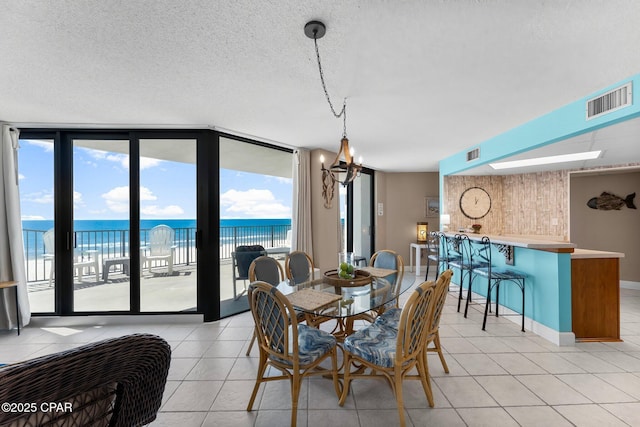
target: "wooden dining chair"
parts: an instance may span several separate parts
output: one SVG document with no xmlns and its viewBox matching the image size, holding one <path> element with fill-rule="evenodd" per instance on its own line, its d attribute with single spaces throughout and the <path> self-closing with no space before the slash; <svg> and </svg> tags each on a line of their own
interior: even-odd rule
<svg viewBox="0 0 640 427">
<path fill-rule="evenodd" d="M 373 267 L 395 270 L 397 272 L 384 278 L 391 284 L 388 290 L 390 294 L 387 299 L 387 303 L 375 310 L 375 314 L 380 314 L 387 309 L 397 307 L 399 306 L 399 294 L 404 274 L 404 263 L 402 258 L 396 251 L 386 249 L 375 252 L 371 257 L 369 265 Z"/>
<path fill-rule="evenodd" d="M 305 251 L 293 251 L 286 256 L 285 263 L 285 271 L 286 277 L 296 284 L 302 283 L 314 279 L 314 264 L 310 256 Z"/>
<path fill-rule="evenodd" d="M 426 341 L 437 298 L 436 282 L 430 281 L 419 285 L 401 310 L 397 330 L 374 323 L 347 337 L 344 342 L 344 383 L 339 405 L 343 405 L 349 390 L 349 385 L 353 378 L 371 378 L 384 377 L 391 386 L 396 398 L 401 427 L 405 427 L 405 420 L 402 385 L 404 378 L 414 378 L 420 380 L 430 407 L 434 406 L 433 395 L 428 377 L 429 373 L 426 363 Z M 357 370 L 351 371 L 352 365 Z"/>
<path fill-rule="evenodd" d="M 265 282 L 258 281 L 250 284 L 248 292 L 250 309 L 255 322 L 260 355 L 256 382 L 246 410 L 251 411 L 261 383 L 286 379 L 291 382 L 291 401 L 292 405 L 290 426 L 296 427 L 298 401 L 302 380 L 306 377 L 316 375 L 331 375 L 337 396 L 341 396 L 341 389 L 338 381 L 336 339 L 333 335 L 319 329 L 298 323 L 293 306 L 285 296 L 276 288 Z M 331 358 L 331 371 L 319 365 L 327 358 Z M 266 375 L 269 366 L 283 374 L 275 377 L 273 369 Z"/>
<path fill-rule="evenodd" d="M 428 328 L 428 332 L 425 345 L 426 352 L 434 352 L 438 354 L 445 373 L 449 373 L 449 369 L 443 354 L 440 342 L 439 329 L 440 318 L 445 304 L 449 286 L 453 275 L 453 271 L 449 269 L 440 274 L 436 283 L 436 293 L 433 313 L 430 320 Z M 392 328 L 397 330 L 400 318 L 401 309 L 396 308 L 387 311 L 377 318 L 375 323 L 381 326 Z M 424 364 L 428 364 L 427 359 Z M 426 359 L 427 353 L 424 354 Z"/>
<path fill-rule="evenodd" d="M 258 281 L 262 281 L 274 286 L 276 286 L 284 280 L 284 275 L 283 268 L 277 260 L 268 256 L 264 255 L 256 258 L 252 261 L 248 269 L 248 277 L 250 282 Z M 255 330 L 248 348 L 246 352 L 246 356 L 249 356 L 256 338 L 256 333 Z"/>
</svg>

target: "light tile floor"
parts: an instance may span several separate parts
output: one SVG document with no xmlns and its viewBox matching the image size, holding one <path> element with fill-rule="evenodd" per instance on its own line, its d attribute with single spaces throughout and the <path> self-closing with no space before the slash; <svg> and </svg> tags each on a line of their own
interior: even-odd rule
<svg viewBox="0 0 640 427">
<path fill-rule="evenodd" d="M 432 426 L 640 426 L 640 291 L 622 289 L 621 294 L 621 331 L 624 343 L 584 343 L 566 347 L 558 347 L 530 332 L 520 333 L 518 324 L 504 318 L 490 318 L 486 333 L 481 330 L 481 306 L 474 306 L 468 319 L 456 312 L 455 297 L 450 294 L 441 323 L 441 337 L 450 372 L 446 374 L 436 356 L 430 354 L 429 361 L 436 407 L 429 408 L 419 381 L 407 381 L 404 386 L 407 425 Z M 0 334 L 0 361 L 11 362 L 27 359 L 110 337 L 136 332 L 155 333 L 165 338 L 173 347 L 172 361 L 161 410 L 152 426 L 287 426 L 290 415 L 290 390 L 287 382 L 280 381 L 268 384 L 261 389 L 252 412 L 246 412 L 246 405 L 254 384 L 258 354 L 255 346 L 250 357 L 244 355 L 252 334 L 252 320 L 249 312 L 213 323 L 172 323 L 168 316 L 165 324 L 95 325 L 45 328 L 32 325 L 24 329 L 20 337 L 8 332 Z M 398 415 L 390 387 L 384 381 L 368 380 L 353 381 L 351 392 L 344 406 L 339 407 L 330 381 L 321 377 L 305 380 L 299 402 L 298 426 L 398 426 Z"/>
</svg>

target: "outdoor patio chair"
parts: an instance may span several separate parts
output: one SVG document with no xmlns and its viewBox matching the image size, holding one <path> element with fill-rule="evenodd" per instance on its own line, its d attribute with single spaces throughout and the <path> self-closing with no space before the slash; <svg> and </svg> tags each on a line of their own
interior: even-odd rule
<svg viewBox="0 0 640 427">
<path fill-rule="evenodd" d="M 174 245 L 175 231 L 170 227 L 166 225 L 159 225 L 152 228 L 149 232 L 149 242 L 148 246 L 142 247 L 141 250 L 140 264 L 141 264 L 140 274 L 142 274 L 143 268 L 146 262 L 150 274 L 151 270 L 153 261 L 165 261 L 168 266 L 168 275 L 173 274 L 174 259 L 176 246 Z"/>
<path fill-rule="evenodd" d="M 275 287 L 268 283 L 258 281 L 251 283 L 248 290 L 249 304 L 255 322 L 260 354 L 256 382 L 246 410 L 251 411 L 261 383 L 279 380 L 289 380 L 291 387 L 291 403 L 292 407 L 290 425 L 296 427 L 298 400 L 303 378 L 314 375 L 331 376 L 336 394 L 339 398 L 341 391 L 338 380 L 337 363 L 336 338 L 329 333 L 313 327 L 298 323 L 294 308 L 287 298 Z M 319 365 L 327 358 L 331 358 L 331 369 L 325 369 Z M 276 370 L 283 374 L 276 377 Z"/>
<path fill-rule="evenodd" d="M 146 334 L 133 334 L 89 344 L 22 362 L 11 364 L 0 368 L 0 401 L 20 405 L 20 411 L 0 410 L 0 425 L 16 427 L 21 426 L 115 426 L 127 427 L 147 425 L 154 420 L 161 405 L 171 359 L 171 347 L 162 337 Z"/>
<path fill-rule="evenodd" d="M 88 253 L 83 253 L 74 254 L 74 271 L 77 276 L 79 281 L 82 282 L 85 268 L 93 268 L 96 278 L 96 282 L 99 282 L 99 262 L 97 253 Z M 44 253 L 43 256 L 45 262 L 50 262 L 51 264 L 49 274 L 49 287 L 52 287 L 55 268 L 55 236 L 54 229 L 50 229 L 43 234 Z"/>
<path fill-rule="evenodd" d="M 232 277 L 234 293 L 234 300 L 238 300 L 247 290 L 246 282 L 249 278 L 249 268 L 254 259 L 267 254 L 264 247 L 260 245 L 242 245 L 237 247 L 232 253 L 232 269 L 233 267 Z M 238 293 L 237 286 L 237 280 L 243 280 L 243 290 Z"/>
</svg>

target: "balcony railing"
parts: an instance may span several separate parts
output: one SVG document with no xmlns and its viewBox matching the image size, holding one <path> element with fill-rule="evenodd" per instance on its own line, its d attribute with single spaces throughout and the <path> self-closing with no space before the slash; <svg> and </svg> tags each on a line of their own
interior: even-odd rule
<svg viewBox="0 0 640 427">
<path fill-rule="evenodd" d="M 291 227 L 287 225 L 262 225 L 253 226 L 220 227 L 220 259 L 231 259 L 231 254 L 238 245 L 261 245 L 267 248 L 288 246 L 287 233 Z M 129 256 L 129 230 L 89 230 L 89 231 L 75 231 L 75 245 L 78 251 L 92 251 L 103 259 Z M 34 282 L 48 280 L 46 272 L 44 243 L 43 238 L 45 231 L 29 229 L 23 229 L 23 238 L 27 263 L 26 276 L 28 282 Z M 174 228 L 175 234 L 174 244 L 176 247 L 174 265 L 188 265 L 196 263 L 195 238 L 196 228 Z M 141 248 L 149 244 L 149 229 L 144 229 L 139 232 Z"/>
</svg>

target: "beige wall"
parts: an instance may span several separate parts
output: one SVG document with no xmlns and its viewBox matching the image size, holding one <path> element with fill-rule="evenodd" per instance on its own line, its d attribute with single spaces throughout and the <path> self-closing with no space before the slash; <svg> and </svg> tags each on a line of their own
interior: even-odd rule
<svg viewBox="0 0 640 427">
<path fill-rule="evenodd" d="M 334 196 L 331 210 L 325 208 L 322 196 L 322 181 L 320 156 L 324 155 L 326 165 L 327 159 L 334 159 L 336 154 L 322 150 L 313 150 L 311 153 L 310 165 L 311 173 L 311 198 L 313 247 L 314 265 L 324 272 L 336 266 L 339 250 L 339 202 L 338 185 L 335 186 Z"/>
<path fill-rule="evenodd" d="M 403 257 L 405 264 L 408 267 L 410 257 L 409 248 L 410 243 L 416 242 L 416 230 L 417 222 L 429 222 L 429 230 L 439 230 L 439 217 L 425 217 L 425 197 L 439 197 L 439 174 L 434 172 L 426 173 L 376 173 L 376 209 L 379 202 L 384 203 L 384 213 L 382 217 L 376 214 L 376 239 L 375 246 L 376 250 L 389 249 L 396 251 Z"/>
<path fill-rule="evenodd" d="M 392 249 L 400 253 L 405 260 L 405 264 L 409 264 L 409 244 L 416 241 L 416 225 L 418 221 L 428 221 L 430 230 L 437 230 L 439 226 L 439 218 L 425 218 L 424 205 L 425 197 L 438 197 L 439 179 L 438 173 L 388 173 L 376 172 L 374 177 L 375 231 L 376 235 L 375 246 L 376 250 L 385 249 Z M 323 204 L 320 164 L 320 154 L 324 155 L 325 159 L 334 159 L 335 153 L 314 149 L 311 153 L 311 178 L 313 243 L 314 263 L 322 272 L 335 267 L 339 250 L 339 215 L 338 188 L 336 187 L 332 209 L 326 209 Z M 383 216 L 378 216 L 378 203 L 383 203 Z"/>
<path fill-rule="evenodd" d="M 640 210 L 629 209 L 625 206 L 618 210 L 605 211 L 591 209 L 585 204 L 593 197 L 597 197 L 604 191 L 617 195 L 623 198 L 632 193 L 640 193 L 640 171 L 625 173 L 591 174 L 572 174 L 570 178 L 570 209 L 571 241 L 583 248 L 621 252 L 625 253 L 625 257 L 620 262 L 620 268 L 621 280 L 640 282 L 640 214 Z M 640 204 L 637 196 L 635 202 L 636 207 Z"/>
</svg>

